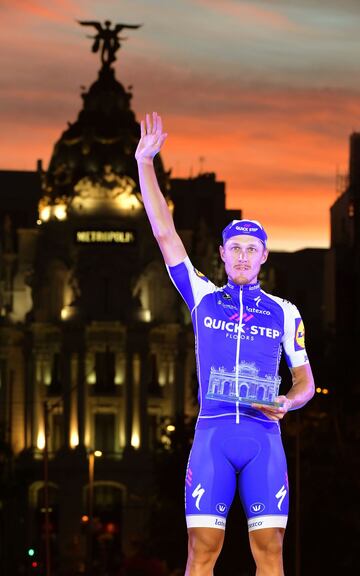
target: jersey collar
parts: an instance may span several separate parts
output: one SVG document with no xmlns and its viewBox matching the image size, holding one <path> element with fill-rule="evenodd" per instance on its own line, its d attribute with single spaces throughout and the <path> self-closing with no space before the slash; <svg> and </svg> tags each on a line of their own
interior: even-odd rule
<svg viewBox="0 0 360 576">
<path fill-rule="evenodd" d="M 260 295 L 261 291 L 260 283 L 258 282 L 253 284 L 249 284 L 239 285 L 233 282 L 233 281 L 229 279 L 225 287 L 230 295 L 238 295 L 241 287 L 242 289 L 243 295 L 247 297 L 252 299 L 256 299 Z"/>
</svg>

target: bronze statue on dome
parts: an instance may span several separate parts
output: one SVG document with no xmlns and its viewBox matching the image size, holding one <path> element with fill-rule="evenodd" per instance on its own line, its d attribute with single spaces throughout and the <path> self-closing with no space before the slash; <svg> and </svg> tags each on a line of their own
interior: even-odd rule
<svg viewBox="0 0 360 576">
<path fill-rule="evenodd" d="M 94 21 L 78 21 L 81 26 L 92 26 L 99 32 L 94 36 L 88 36 L 94 40 L 92 51 L 95 53 L 101 50 L 101 61 L 104 66 L 110 66 L 116 59 L 115 55 L 117 51 L 121 46 L 121 41 L 126 39 L 119 36 L 120 32 L 124 29 L 138 29 L 142 25 L 129 25 L 120 23 L 115 25 L 113 29 L 111 29 L 111 21 L 107 20 L 104 22 L 105 28 L 100 22 Z"/>
</svg>

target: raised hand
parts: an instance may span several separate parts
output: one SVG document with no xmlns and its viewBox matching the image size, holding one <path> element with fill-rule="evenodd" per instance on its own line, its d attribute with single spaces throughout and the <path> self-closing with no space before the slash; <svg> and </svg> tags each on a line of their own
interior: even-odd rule
<svg viewBox="0 0 360 576">
<path fill-rule="evenodd" d="M 167 136 L 167 134 L 163 132 L 161 117 L 154 111 L 151 116 L 146 113 L 145 121 L 141 120 L 141 136 L 135 153 L 135 157 L 138 163 L 152 163 L 153 158 L 160 150 Z"/>
</svg>

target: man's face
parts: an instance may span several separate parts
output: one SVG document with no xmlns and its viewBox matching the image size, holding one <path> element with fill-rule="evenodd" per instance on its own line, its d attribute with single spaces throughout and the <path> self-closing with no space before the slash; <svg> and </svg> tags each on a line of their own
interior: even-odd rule
<svg viewBox="0 0 360 576">
<path fill-rule="evenodd" d="M 247 235 L 240 235 L 231 237 L 224 246 L 220 246 L 220 256 L 224 263 L 226 272 L 230 280 L 239 285 L 256 283 L 258 274 L 261 266 L 266 260 L 268 255 L 268 251 L 259 239 L 253 236 Z"/>
</svg>

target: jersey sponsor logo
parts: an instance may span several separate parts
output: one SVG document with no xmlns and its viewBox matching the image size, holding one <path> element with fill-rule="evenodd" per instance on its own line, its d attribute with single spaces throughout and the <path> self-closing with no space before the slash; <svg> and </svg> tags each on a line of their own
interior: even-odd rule
<svg viewBox="0 0 360 576">
<path fill-rule="evenodd" d="M 223 331 L 234 334 L 245 334 L 245 324 L 237 322 L 229 321 L 213 318 L 207 315 L 204 319 L 204 326 L 211 329 Z M 249 335 L 256 336 L 260 336 L 275 339 L 280 336 L 280 331 L 272 328 L 261 326 L 251 325 L 247 331 Z M 249 316 L 248 320 L 251 318 Z"/>
<path fill-rule="evenodd" d="M 226 293 L 227 292 L 223 291 L 222 294 L 223 299 L 226 300 L 232 300 L 232 299 L 231 295 Z"/>
<path fill-rule="evenodd" d="M 249 525 L 249 529 L 257 527 L 261 527 L 263 523 L 263 521 L 258 521 L 254 522 L 250 522 Z"/>
<path fill-rule="evenodd" d="M 211 329 L 224 331 L 238 333 L 244 333 L 243 325 L 238 322 L 229 321 L 223 320 L 218 319 L 208 316 L 204 318 L 204 326 Z"/>
<path fill-rule="evenodd" d="M 305 349 L 305 335 L 304 324 L 301 318 L 296 318 L 295 321 L 295 334 L 294 347 L 296 351 Z"/>
<path fill-rule="evenodd" d="M 243 320 L 246 322 L 248 322 L 254 317 L 253 314 L 249 314 L 246 312 L 244 312 L 243 315 Z"/>
<path fill-rule="evenodd" d="M 223 503 L 219 503 L 216 505 L 216 509 L 219 513 L 224 514 L 227 512 L 227 505 Z"/>
<path fill-rule="evenodd" d="M 208 282 L 208 280 L 205 275 L 194 267 L 193 269 L 196 275 L 203 280 L 207 282 Z"/>
<path fill-rule="evenodd" d="M 253 315 L 251 314 L 244 313 L 242 318 L 245 323 L 249 322 L 253 317 Z M 240 315 L 237 311 L 236 313 L 231 316 L 230 316 L 229 320 L 231 320 L 239 322 L 240 316 Z M 243 324 L 240 325 L 243 326 Z"/>
<path fill-rule="evenodd" d="M 257 514 L 262 512 L 265 510 L 265 506 L 263 503 L 259 502 L 255 502 L 250 506 L 250 510 L 254 513 Z"/>
<path fill-rule="evenodd" d="M 259 230 L 259 228 L 257 227 L 251 227 L 248 225 L 244 225 L 240 226 L 235 226 L 235 229 L 239 231 L 255 232 Z"/>
<path fill-rule="evenodd" d="M 218 526 L 226 527 L 225 526 L 225 521 L 221 519 L 217 519 L 216 517 L 215 521 L 215 525 Z"/>
<path fill-rule="evenodd" d="M 224 308 L 228 309 L 237 310 L 237 307 L 233 304 L 227 304 L 221 301 L 223 300 L 219 299 L 216 303 Z"/>
<path fill-rule="evenodd" d="M 195 505 L 198 510 L 200 510 L 200 501 L 205 492 L 205 489 L 201 487 L 201 483 L 199 483 L 196 487 L 192 493 L 192 497 L 197 500 L 196 501 Z"/>
<path fill-rule="evenodd" d="M 258 307 L 261 300 L 261 296 L 257 296 L 259 297 L 256 297 L 254 301 L 255 301 L 256 307 Z"/>
<path fill-rule="evenodd" d="M 269 328 L 261 326 L 257 326 L 253 325 L 255 326 L 251 326 L 250 331 L 251 334 L 255 335 L 266 336 L 266 337 L 274 339 L 279 337 L 280 335 L 280 331 L 272 328 Z"/>
<path fill-rule="evenodd" d="M 287 491 L 285 487 L 285 485 L 283 485 L 280 490 L 279 490 L 275 496 L 278 500 L 277 508 L 281 511 L 281 507 L 284 499 L 287 493 Z"/>
<path fill-rule="evenodd" d="M 246 310 L 251 313 L 254 314 L 261 314 L 270 316 L 271 315 L 270 311 L 266 310 L 264 310 L 257 308 L 253 308 L 246 306 Z"/>
</svg>

